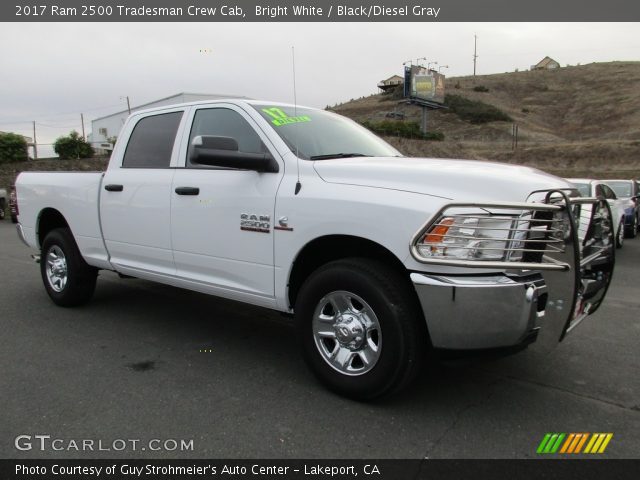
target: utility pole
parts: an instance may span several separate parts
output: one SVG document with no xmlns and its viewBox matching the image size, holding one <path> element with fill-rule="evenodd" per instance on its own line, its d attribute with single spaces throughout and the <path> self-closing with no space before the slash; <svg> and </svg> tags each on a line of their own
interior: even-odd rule
<svg viewBox="0 0 640 480">
<path fill-rule="evenodd" d="M 85 130 L 83 114 L 82 112 L 80 115 L 81 116 L 82 132 L 82 137 L 84 141 L 86 141 Z"/>
<path fill-rule="evenodd" d="M 37 159 L 38 157 L 37 152 L 37 148 L 36 129 L 36 123 L 37 122 L 33 121 L 33 141 L 34 155 L 34 159 Z"/>
<path fill-rule="evenodd" d="M 128 110 L 129 116 L 131 113 L 130 101 L 129 96 L 126 96 Z"/>
<path fill-rule="evenodd" d="M 474 63 L 473 71 L 473 75 L 475 78 L 476 74 L 476 63 L 478 55 L 477 54 L 477 35 L 474 34 L 474 46 L 473 65 Z"/>
</svg>

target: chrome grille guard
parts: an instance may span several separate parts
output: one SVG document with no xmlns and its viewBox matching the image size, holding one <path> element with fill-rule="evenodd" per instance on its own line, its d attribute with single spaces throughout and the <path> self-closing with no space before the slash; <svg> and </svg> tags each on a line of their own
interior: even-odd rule
<svg viewBox="0 0 640 480">
<path fill-rule="evenodd" d="M 552 331 L 551 337 L 559 341 L 588 315 L 596 311 L 603 299 L 611 282 L 615 260 L 614 224 L 608 203 L 602 198 L 580 198 L 574 189 L 535 190 L 524 203 L 463 203 L 455 202 L 444 205 L 415 235 L 410 244 L 411 255 L 420 263 L 455 267 L 505 270 L 506 275 L 517 275 L 524 271 L 540 271 L 547 283 L 549 294 L 544 324 L 554 324 L 553 328 L 546 326 L 542 329 L 546 336 Z"/>
</svg>

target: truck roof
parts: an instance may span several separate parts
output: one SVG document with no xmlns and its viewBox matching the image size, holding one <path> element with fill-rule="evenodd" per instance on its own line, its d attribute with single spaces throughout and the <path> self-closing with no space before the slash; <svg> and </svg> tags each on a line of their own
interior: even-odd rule
<svg viewBox="0 0 640 480">
<path fill-rule="evenodd" d="M 139 110 L 132 112 L 132 115 L 143 113 L 146 113 L 182 107 L 214 104 L 223 103 L 237 103 L 251 105 L 264 105 L 296 108 L 317 109 L 317 108 L 274 101 L 256 100 L 250 99 L 246 97 L 230 97 L 228 98 L 223 98 L 179 103 L 155 107 Z"/>
</svg>

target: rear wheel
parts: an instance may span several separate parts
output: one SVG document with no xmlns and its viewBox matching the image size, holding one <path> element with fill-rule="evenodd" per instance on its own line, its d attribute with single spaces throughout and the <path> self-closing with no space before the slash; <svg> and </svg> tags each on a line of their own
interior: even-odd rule
<svg viewBox="0 0 640 480">
<path fill-rule="evenodd" d="M 69 228 L 60 228 L 53 230 L 47 234 L 42 245 L 40 266 L 43 282 L 46 290 L 53 302 L 60 306 L 69 307 L 80 305 L 90 300 L 94 292 L 97 278 L 97 269 L 88 265 L 82 257 Z"/>
<path fill-rule="evenodd" d="M 355 399 L 368 400 L 398 391 L 409 383 L 419 371 L 428 341 L 425 324 L 407 280 L 383 263 L 367 259 L 354 258 L 332 262 L 320 268 L 309 277 L 300 290 L 295 306 L 296 320 L 306 362 L 319 379 L 327 386 L 338 393 Z"/>
</svg>

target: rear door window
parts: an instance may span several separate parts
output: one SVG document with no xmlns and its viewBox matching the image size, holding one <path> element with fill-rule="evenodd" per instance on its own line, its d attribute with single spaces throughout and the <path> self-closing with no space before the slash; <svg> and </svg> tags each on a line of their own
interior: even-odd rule
<svg viewBox="0 0 640 480">
<path fill-rule="evenodd" d="M 138 121 L 129 139 L 123 161 L 123 168 L 166 168 L 170 167 L 171 157 L 177 132 L 183 113 L 180 111 L 145 117 Z"/>
</svg>

